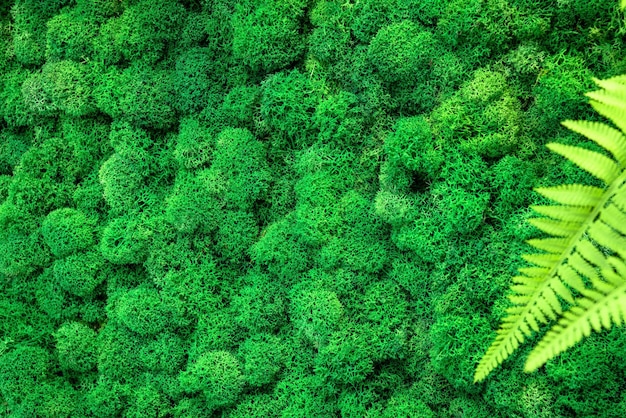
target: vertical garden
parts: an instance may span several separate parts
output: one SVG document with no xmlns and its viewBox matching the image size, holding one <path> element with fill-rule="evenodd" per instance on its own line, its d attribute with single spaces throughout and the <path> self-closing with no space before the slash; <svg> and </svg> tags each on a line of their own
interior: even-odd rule
<svg viewBox="0 0 626 418">
<path fill-rule="evenodd" d="M 590 107 L 584 94 L 594 89 L 593 77 L 605 79 L 626 73 L 626 24 L 617 0 L 18 0 L 0 2 L 0 417 L 124 417 L 359 418 L 626 417 L 626 333 L 619 327 L 593 334 L 531 374 L 524 373 L 524 359 L 548 328 L 544 327 L 485 380 L 474 384 L 474 373 L 508 308 L 511 279 L 524 264 L 525 241 L 542 233 L 526 221 L 534 215 L 529 206 L 549 203 L 532 188 L 577 183 L 600 186 L 599 181 L 544 146 L 551 142 L 599 149 L 559 123 L 567 119 L 604 120 Z"/>
</svg>

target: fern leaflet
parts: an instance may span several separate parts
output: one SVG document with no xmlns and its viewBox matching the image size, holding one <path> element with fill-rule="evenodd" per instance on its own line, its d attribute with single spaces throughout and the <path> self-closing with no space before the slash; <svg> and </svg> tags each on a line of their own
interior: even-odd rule
<svg viewBox="0 0 626 418">
<path fill-rule="evenodd" d="M 593 284 L 594 290 L 587 289 L 582 292 L 584 297 L 577 300 L 575 306 L 564 314 L 563 318 L 552 328 L 530 353 L 525 365 L 525 372 L 534 372 L 547 361 L 576 344 L 585 336 L 589 336 L 592 329 L 598 332 L 603 328 L 609 329 L 613 323 L 618 326 L 622 324 L 626 316 L 626 266 L 623 261 L 612 257 L 613 266 L 619 265 L 620 276 L 610 269 L 603 270 L 603 275 L 608 281 L 594 280 Z"/>
<path fill-rule="evenodd" d="M 614 324 L 621 324 L 626 316 L 626 246 L 626 131 L 626 75 L 604 80 L 594 80 L 603 90 L 588 93 L 593 108 L 613 122 L 622 132 L 603 123 L 582 121 L 564 121 L 564 126 L 589 138 L 610 153 L 612 157 L 579 147 L 553 143 L 547 145 L 550 150 L 563 156 L 605 183 L 604 188 L 574 184 L 539 188 L 534 191 L 557 203 L 552 206 L 532 206 L 533 210 L 544 217 L 529 219 L 530 223 L 550 237 L 527 240 L 530 246 L 542 252 L 522 256 L 531 266 L 519 269 L 520 276 L 514 277 L 509 298 L 513 305 L 508 310 L 494 341 L 478 364 L 474 378 L 475 382 L 481 381 L 510 355 L 529 336 L 550 320 L 560 319 L 544 337 L 531 353 L 525 367 L 525 371 L 533 371 L 549 360 L 578 342 L 592 330 L 599 331 Z M 562 301 L 568 302 L 572 307 L 563 313 Z"/>
</svg>

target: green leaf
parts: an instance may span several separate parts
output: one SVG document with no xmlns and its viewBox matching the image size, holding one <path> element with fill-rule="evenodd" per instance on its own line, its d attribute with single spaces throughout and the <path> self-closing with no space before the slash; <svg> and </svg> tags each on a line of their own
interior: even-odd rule
<svg viewBox="0 0 626 418">
<path fill-rule="evenodd" d="M 603 123 L 588 121 L 577 121 L 568 120 L 561 122 L 564 126 L 573 131 L 581 134 L 592 140 L 602 147 L 609 151 L 619 163 L 621 167 L 626 167 L 626 137 L 620 131 L 609 126 Z"/>
<path fill-rule="evenodd" d="M 531 372 L 595 331 L 626 322 L 626 178 L 624 171 L 626 160 L 626 76 L 620 76 L 607 80 L 595 80 L 605 90 L 589 93 L 592 106 L 600 113 L 613 121 L 623 132 L 597 122 L 565 121 L 564 126 L 586 136 L 611 153 L 615 160 L 600 153 L 573 146 L 551 143 L 549 149 L 566 157 L 577 165 L 605 182 L 608 187 L 602 188 L 577 184 L 535 189 L 540 194 L 562 206 L 531 206 L 534 211 L 547 217 L 531 219 L 527 221 L 552 237 L 525 241 L 531 246 L 546 252 L 541 254 L 523 254 L 522 258 L 536 266 L 517 269 L 523 275 L 514 277 L 511 290 L 517 293 L 507 297 L 516 305 L 507 309 L 496 338 L 476 367 L 475 382 L 482 380 L 509 356 L 530 333 L 538 330 L 538 321 L 546 324 L 548 317 L 552 320 L 560 319 L 532 351 L 525 366 L 525 371 Z M 562 313 L 561 300 L 567 301 L 572 308 Z M 575 300 L 573 291 L 583 296 Z"/>
<path fill-rule="evenodd" d="M 523 254 L 522 258 L 528 262 L 536 265 L 542 267 L 546 267 L 550 268 L 554 266 L 561 258 L 561 254 Z"/>
<path fill-rule="evenodd" d="M 515 283 L 523 284 L 528 285 L 534 285 L 536 286 L 540 284 L 544 281 L 544 279 L 540 277 L 515 276 L 512 280 Z"/>
<path fill-rule="evenodd" d="M 534 277 L 539 278 L 543 281 L 545 276 L 549 273 L 550 269 L 551 268 L 539 267 L 524 267 L 518 269 L 519 272 L 529 277 Z"/>
<path fill-rule="evenodd" d="M 576 222 L 581 223 L 585 221 L 591 212 L 591 211 L 588 207 L 572 206 L 559 205 L 557 206 L 531 206 L 531 209 L 538 213 L 554 219 L 569 222 Z"/>
<path fill-rule="evenodd" d="M 603 102 L 609 104 L 613 104 L 619 107 L 626 107 L 626 79 L 622 76 L 618 76 L 603 80 L 595 78 L 593 80 L 603 90 L 587 93 L 588 98 L 594 95 L 601 97 Z"/>
<path fill-rule="evenodd" d="M 617 206 L 613 205 L 607 205 L 601 213 L 601 218 L 606 224 L 610 226 L 614 229 L 618 231 L 622 230 L 626 224 L 626 214 L 620 210 Z"/>
<path fill-rule="evenodd" d="M 585 285 L 581 277 L 570 265 L 566 264 L 562 264 L 557 270 L 559 276 L 562 281 L 572 288 L 580 292 L 585 289 Z"/>
<path fill-rule="evenodd" d="M 626 131 L 626 109 L 621 107 L 609 104 L 603 103 L 602 100 L 608 99 L 600 95 L 592 94 L 595 92 L 591 92 L 587 94 L 590 97 L 597 99 L 597 101 L 593 100 L 589 104 L 599 113 L 609 119 L 619 128 L 623 131 Z"/>
<path fill-rule="evenodd" d="M 587 231 L 588 236 L 600 245 L 617 253 L 623 258 L 626 258 L 626 238 L 616 232 L 603 222 L 595 222 Z"/>
<path fill-rule="evenodd" d="M 570 239 L 558 238 L 546 238 L 542 239 L 531 239 L 526 241 L 526 243 L 538 249 L 546 251 L 555 254 L 559 254 L 563 252 L 568 245 Z"/>
<path fill-rule="evenodd" d="M 568 237 L 580 229 L 582 223 L 566 222 L 560 221 L 556 221 L 544 218 L 532 218 L 527 220 L 529 223 L 539 229 L 551 235 L 559 237 Z"/>
<path fill-rule="evenodd" d="M 585 239 L 578 242 L 576 248 L 576 249 L 580 254 L 584 254 L 584 258 L 597 266 L 602 266 L 606 262 L 606 258 L 604 254 L 589 240 Z"/>
<path fill-rule="evenodd" d="M 525 372 L 532 372 L 536 370 L 552 358 L 576 344 L 591 333 L 591 327 L 598 333 L 603 328 L 610 328 L 609 316 L 617 326 L 623 321 L 620 317 L 626 306 L 626 284 L 619 287 L 614 287 L 612 292 L 605 294 L 590 290 L 584 293 L 586 297 L 578 300 L 578 305 L 587 307 L 583 309 L 576 306 L 564 314 L 563 318 L 552 328 L 530 353 L 525 365 Z"/>
<path fill-rule="evenodd" d="M 594 207 L 598 204 L 604 193 L 603 189 L 597 187 L 575 184 L 544 188 L 542 187 L 533 189 L 538 193 L 551 200 L 564 205 L 577 206 L 583 206 Z"/>
<path fill-rule="evenodd" d="M 573 162 L 578 166 L 603 181 L 608 185 L 612 183 L 621 173 L 620 167 L 611 159 L 599 153 L 574 146 L 555 143 L 550 143 L 546 145 L 551 150 L 567 158 Z"/>
<path fill-rule="evenodd" d="M 582 257 L 580 253 L 576 252 L 568 258 L 567 263 L 579 273 L 590 279 L 593 279 L 597 277 L 597 273 L 594 266 L 590 264 Z"/>
</svg>

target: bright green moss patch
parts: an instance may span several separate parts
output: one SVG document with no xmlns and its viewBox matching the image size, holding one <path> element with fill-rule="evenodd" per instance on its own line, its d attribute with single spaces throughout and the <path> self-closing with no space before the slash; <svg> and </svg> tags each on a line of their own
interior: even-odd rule
<svg viewBox="0 0 626 418">
<path fill-rule="evenodd" d="M 506 361 L 499 374 L 479 385 L 472 384 L 473 371 L 507 305 L 507 280 L 516 273 L 524 240 L 537 235 L 525 221 L 532 215 L 529 206 L 541 202 L 533 187 L 586 181 L 590 177 L 548 154 L 544 143 L 555 140 L 576 146 L 580 138 L 565 132 L 560 120 L 590 118 L 584 95 L 592 86 L 591 77 L 605 78 L 626 72 L 618 1 L 444 0 L 17 0 L 0 5 L 0 410 L 0 415 L 34 417 L 372 417 L 622 417 L 626 408 L 618 389 L 626 385 L 620 330 L 597 334 L 535 375 L 524 375 L 520 362 Z"/>
</svg>

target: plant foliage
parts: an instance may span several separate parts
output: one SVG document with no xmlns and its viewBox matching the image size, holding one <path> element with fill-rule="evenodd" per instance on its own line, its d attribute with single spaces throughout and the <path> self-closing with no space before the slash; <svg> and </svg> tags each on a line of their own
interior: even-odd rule
<svg viewBox="0 0 626 418">
<path fill-rule="evenodd" d="M 545 216 L 528 220 L 532 225 L 547 234 L 546 238 L 527 240 L 528 245 L 543 252 L 522 255 L 531 266 L 519 269 L 520 276 L 514 277 L 509 298 L 513 306 L 508 308 L 495 340 L 477 366 L 475 381 L 481 381 L 535 331 L 539 331 L 542 324 L 560 318 L 531 352 L 525 364 L 525 371 L 532 373 L 548 361 L 590 335 L 592 330 L 597 332 L 626 322 L 626 192 L 626 75 L 605 80 L 594 80 L 602 89 L 588 94 L 593 108 L 614 123 L 620 130 L 599 122 L 566 120 L 562 125 L 585 136 L 610 153 L 612 157 L 581 147 L 552 143 L 547 145 L 550 150 L 565 157 L 603 182 L 604 188 L 577 184 L 538 188 L 536 191 L 557 205 L 533 206 L 533 210 Z M 564 310 L 565 303 L 570 309 Z"/>
</svg>

